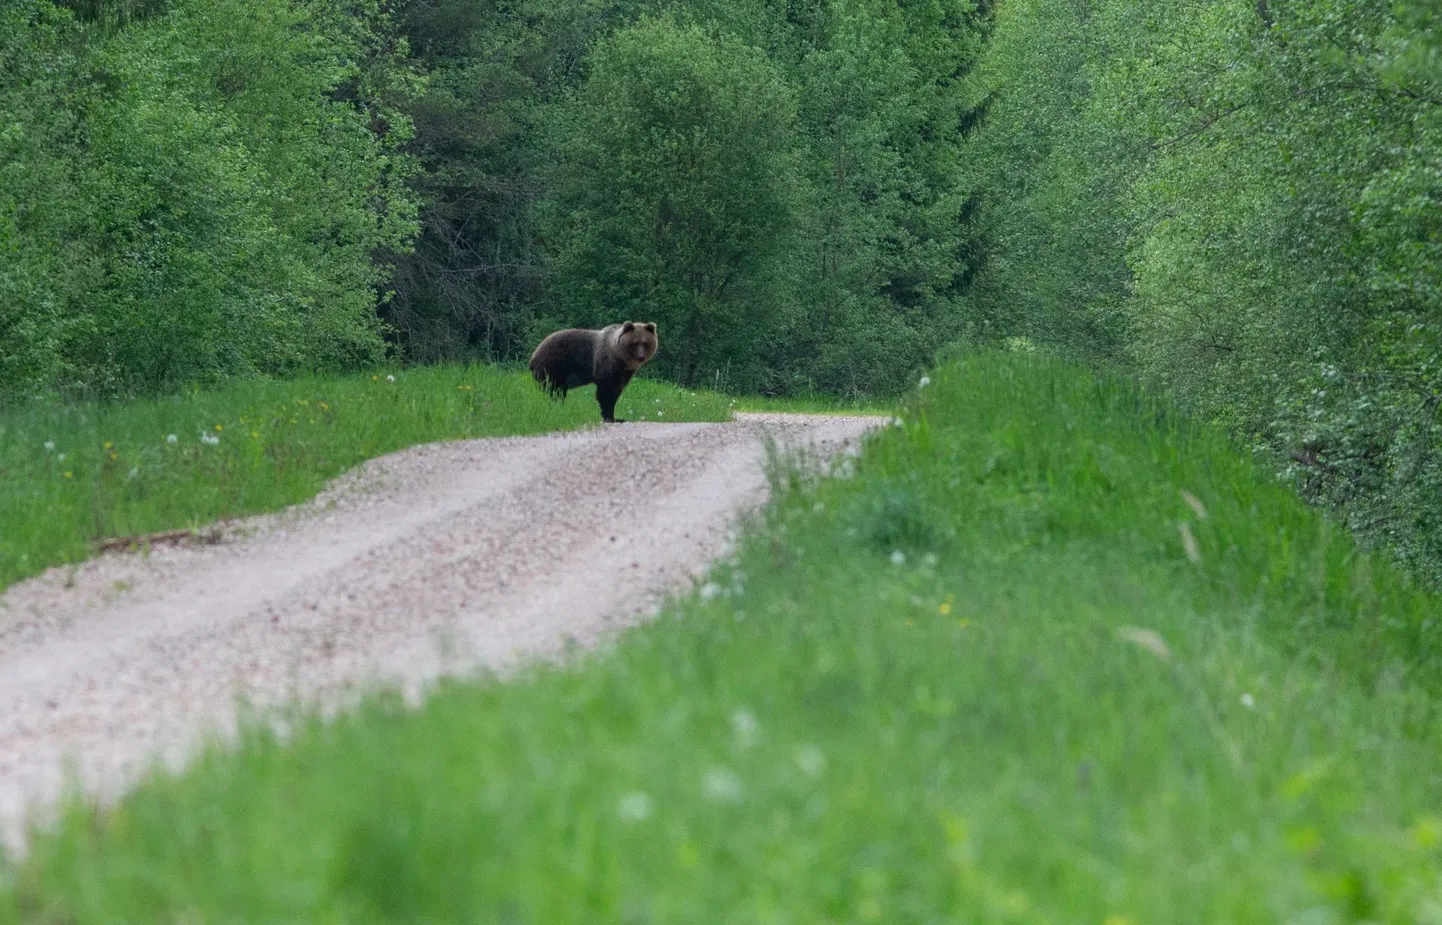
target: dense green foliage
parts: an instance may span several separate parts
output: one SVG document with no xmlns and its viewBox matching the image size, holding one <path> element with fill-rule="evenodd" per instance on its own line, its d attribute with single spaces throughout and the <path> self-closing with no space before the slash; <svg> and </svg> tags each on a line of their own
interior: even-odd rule
<svg viewBox="0 0 1442 925">
<path fill-rule="evenodd" d="M 1442 21 L 1436 4 L 1417 0 L 1010 0 L 1000 8 L 992 41 L 971 92 L 989 102 L 987 126 L 965 153 L 981 194 L 989 263 L 973 295 L 979 311 L 1006 318 L 1017 332 L 1087 357 L 1123 365 L 1271 455 L 1310 497 L 1341 506 L 1354 529 L 1389 544 L 1419 572 L 1442 580 L 1442 166 Z"/>
<path fill-rule="evenodd" d="M 596 404 L 584 395 L 557 405 L 536 389 L 527 372 L 490 367 L 451 365 L 352 376 L 300 377 L 279 381 L 249 381 L 152 400 L 0 409 L 0 588 L 54 565 L 80 562 L 91 554 L 98 540 L 204 526 L 215 521 L 275 510 L 310 499 L 330 479 L 364 460 L 416 444 L 440 440 L 539 433 L 596 423 Z M 650 379 L 636 379 L 618 405 L 623 417 L 691 421 L 728 420 L 730 402 L 715 394 L 686 392 Z"/>
<path fill-rule="evenodd" d="M 0 27 L 0 170 L 0 390 L 32 393 L 131 394 L 249 375 L 364 367 L 384 356 L 387 322 L 408 359 L 517 359 L 554 326 L 646 317 L 664 327 L 658 370 L 689 386 L 703 382 L 739 391 L 893 393 L 966 325 L 959 307 L 974 249 L 960 175 L 960 142 L 970 126 L 961 78 L 977 59 L 988 15 L 969 0 L 900 5 L 871 0 L 813 0 L 809 4 L 534 0 L 497 6 L 464 0 L 343 6 L 330 0 L 5 0 Z"/>
<path fill-rule="evenodd" d="M 1244 925 L 1283 922 L 1435 923 L 1442 834 L 1436 756 L 1442 745 L 1442 635 L 1436 599 L 1416 592 L 1210 429 L 1181 425 L 1168 408 L 1059 362 L 990 354 L 941 368 L 904 418 L 871 441 L 849 480 L 787 479 L 767 518 L 695 594 L 605 652 L 564 668 L 535 668 L 513 684 L 448 685 L 415 711 L 385 698 L 330 723 L 298 718 L 283 742 L 258 731 L 236 752 L 216 748 L 181 777 L 154 779 L 110 813 L 75 806 L 57 837 L 39 838 L 23 867 L 0 880 L 0 922 L 112 923 L 170 921 L 633 923 L 869 922 Z"/>
<path fill-rule="evenodd" d="M 414 198 L 406 187 L 409 120 L 386 101 L 406 84 L 402 46 L 386 39 L 386 17 L 375 2 L 339 6 L 326 0 L 175 0 L 169 3 L 76 3 L 78 15 L 47 0 L 5 0 L 0 5 L 0 390 L 9 400 L 17 394 L 115 395 L 251 375 L 352 368 L 377 362 L 386 351 L 374 307 L 383 275 L 372 257 L 381 248 L 400 247 L 414 226 Z"/>
<path fill-rule="evenodd" d="M 687 383 L 736 363 L 735 378 L 755 384 L 777 365 L 768 347 L 787 334 L 782 305 L 772 302 L 778 265 L 783 266 L 795 221 L 797 176 L 790 150 L 794 146 L 795 106 L 792 92 L 762 50 L 729 39 L 713 40 L 698 28 L 647 20 L 619 33 L 591 53 L 589 80 L 557 118 L 563 168 L 547 225 L 554 240 L 555 288 L 565 294 L 570 316 L 594 328 L 622 315 L 655 321 L 666 332 L 669 349 L 657 355 L 657 368 Z"/>
<path fill-rule="evenodd" d="M 656 368 L 683 383 L 772 392 L 895 393 L 946 342 L 967 330 L 961 305 L 974 249 L 960 169 L 961 142 L 972 124 L 961 79 L 978 56 L 988 15 L 969 0 L 900 5 L 868 0 L 826 0 L 784 5 L 758 0 L 722 4 L 535 0 L 501 8 L 454 0 L 410 6 L 401 21 L 429 84 L 413 108 L 427 204 L 415 253 L 399 259 L 396 298 L 385 311 L 414 357 L 518 356 L 556 324 L 598 324 L 635 316 L 661 323 L 663 345 Z"/>
</svg>

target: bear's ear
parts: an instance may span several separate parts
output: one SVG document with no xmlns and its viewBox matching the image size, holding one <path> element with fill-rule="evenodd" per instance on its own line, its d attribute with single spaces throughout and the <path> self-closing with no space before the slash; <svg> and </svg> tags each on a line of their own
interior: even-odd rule
<svg viewBox="0 0 1442 925">
<path fill-rule="evenodd" d="M 626 321 L 623 325 L 622 329 L 622 333 L 627 333 L 633 330 L 635 326 L 634 322 Z"/>
<path fill-rule="evenodd" d="M 656 323 L 646 323 L 645 328 L 648 332 L 652 333 L 656 333 Z"/>
</svg>

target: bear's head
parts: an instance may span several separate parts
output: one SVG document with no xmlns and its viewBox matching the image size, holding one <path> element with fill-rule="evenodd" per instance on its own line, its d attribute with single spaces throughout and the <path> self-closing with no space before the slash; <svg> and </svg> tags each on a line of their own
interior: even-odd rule
<svg viewBox="0 0 1442 925">
<path fill-rule="evenodd" d="M 658 342 L 655 323 L 639 323 L 628 321 L 623 324 L 617 341 L 618 349 L 628 365 L 634 369 L 647 362 L 654 354 L 658 348 Z"/>
</svg>

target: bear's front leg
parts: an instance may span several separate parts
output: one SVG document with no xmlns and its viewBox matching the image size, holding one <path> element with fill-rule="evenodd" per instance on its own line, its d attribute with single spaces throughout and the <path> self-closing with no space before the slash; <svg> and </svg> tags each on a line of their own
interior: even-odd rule
<svg viewBox="0 0 1442 925">
<path fill-rule="evenodd" d="M 596 394 L 603 422 L 608 423 L 625 423 L 625 421 L 616 419 L 614 415 L 615 406 L 619 398 L 621 389 L 609 384 L 597 383 Z"/>
</svg>

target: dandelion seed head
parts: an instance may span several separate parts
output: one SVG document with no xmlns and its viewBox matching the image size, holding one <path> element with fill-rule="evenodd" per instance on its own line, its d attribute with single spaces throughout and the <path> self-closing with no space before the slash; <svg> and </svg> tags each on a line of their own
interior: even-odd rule
<svg viewBox="0 0 1442 925">
<path fill-rule="evenodd" d="M 620 800 L 618 806 L 618 814 L 622 821 L 631 825 L 645 820 L 651 816 L 654 808 L 654 802 L 650 796 L 644 792 L 636 791 L 624 795 Z"/>
<path fill-rule="evenodd" d="M 930 377 L 925 375 L 920 378 L 918 385 L 918 388 L 924 388 L 930 385 L 931 381 Z"/>
<path fill-rule="evenodd" d="M 714 767 L 705 772 L 702 779 L 702 792 L 707 798 L 717 802 L 736 803 L 742 799 L 744 789 L 741 781 L 734 771 L 721 767 Z"/>
<path fill-rule="evenodd" d="M 754 715 L 749 710 L 739 709 L 732 713 L 731 720 L 732 727 L 739 745 L 743 747 L 748 747 L 754 744 L 759 735 L 759 724 Z"/>
<path fill-rule="evenodd" d="M 794 760 L 799 770 L 806 776 L 810 778 L 816 778 L 824 771 L 826 763 L 824 754 L 818 746 L 808 744 L 798 748 L 794 755 Z"/>
<path fill-rule="evenodd" d="M 702 601 L 709 602 L 720 594 L 721 588 L 716 582 L 706 582 L 699 590 L 699 595 Z"/>
<path fill-rule="evenodd" d="M 1241 704 L 1246 708 L 1250 710 L 1255 708 L 1255 698 L 1251 693 L 1247 692 L 1241 695 L 1240 700 Z"/>
<path fill-rule="evenodd" d="M 895 566 L 901 566 L 905 564 L 906 560 L 905 553 L 900 550 L 894 550 L 890 555 L 890 561 Z"/>
<path fill-rule="evenodd" d="M 389 383 L 394 383 L 395 379 L 394 375 L 387 375 L 385 380 Z"/>
<path fill-rule="evenodd" d="M 54 450 L 55 446 L 55 442 L 52 440 L 47 440 L 43 445 L 44 449 L 48 452 Z"/>
<path fill-rule="evenodd" d="M 176 444 L 178 441 L 178 436 L 174 433 L 167 435 L 166 440 L 167 444 Z"/>
</svg>

